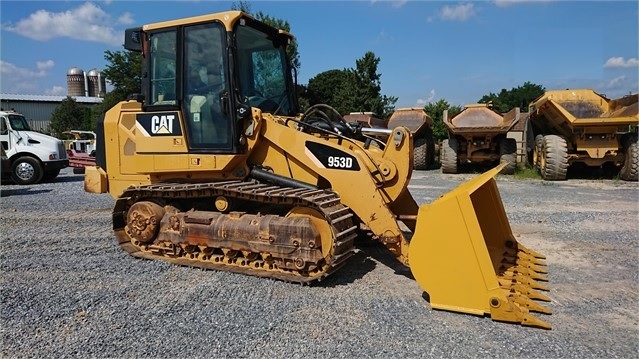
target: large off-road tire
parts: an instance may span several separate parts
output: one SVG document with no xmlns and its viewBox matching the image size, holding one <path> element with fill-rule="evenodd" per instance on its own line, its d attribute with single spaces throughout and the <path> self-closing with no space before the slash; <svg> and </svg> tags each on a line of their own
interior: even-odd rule
<svg viewBox="0 0 639 359">
<path fill-rule="evenodd" d="M 567 175 L 568 163 L 567 144 L 565 139 L 556 135 L 548 135 L 543 137 L 540 162 L 540 171 L 541 175 L 544 180 L 565 180 Z"/>
<path fill-rule="evenodd" d="M 442 173 L 458 173 L 458 154 L 457 156 L 458 148 L 458 143 L 457 139 L 453 137 L 454 138 L 447 139 L 442 142 L 442 146 L 441 151 L 442 151 L 441 164 Z"/>
<path fill-rule="evenodd" d="M 516 168 L 517 150 L 517 143 L 515 139 L 511 138 L 502 138 L 499 142 L 500 160 L 500 164 L 506 163 L 506 166 L 499 173 L 504 174 L 510 175 L 514 174 Z"/>
<path fill-rule="evenodd" d="M 414 170 L 425 170 L 429 169 L 434 165 L 435 159 L 435 145 L 433 136 L 432 132 L 427 132 L 422 136 L 415 138 L 414 145 Z"/>
<path fill-rule="evenodd" d="M 540 169 L 541 160 L 542 154 L 541 154 L 544 137 L 543 135 L 537 135 L 535 138 L 535 143 L 533 149 L 533 154 L 531 164 L 534 168 Z"/>
<path fill-rule="evenodd" d="M 419 137 L 414 139 L 414 170 L 423 170 L 427 169 L 426 159 L 427 153 L 426 142 L 426 138 Z"/>
<path fill-rule="evenodd" d="M 40 163 L 37 159 L 28 156 L 24 156 L 17 159 L 13 162 L 11 178 L 16 184 L 25 185 L 34 184 L 40 182 L 43 176 L 43 169 Z"/>
<path fill-rule="evenodd" d="M 619 173 L 621 179 L 627 181 L 639 181 L 639 152 L 637 139 L 637 135 L 630 135 L 624 142 L 624 164 Z"/>
</svg>

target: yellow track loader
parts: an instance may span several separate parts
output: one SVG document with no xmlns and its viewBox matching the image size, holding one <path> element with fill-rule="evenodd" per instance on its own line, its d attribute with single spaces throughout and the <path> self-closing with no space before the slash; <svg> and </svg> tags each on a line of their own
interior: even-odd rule
<svg viewBox="0 0 639 359">
<path fill-rule="evenodd" d="M 550 329 L 550 325 L 529 312 L 551 313 L 534 300 L 550 300 L 535 290 L 547 290 L 543 256 L 519 244 L 512 234 L 494 178 L 500 167 L 484 173 L 428 205 L 418 206 L 408 189 L 413 163 L 413 137 L 406 127 L 391 129 L 384 149 L 356 140 L 354 132 L 367 130 L 353 128 L 329 105 L 316 105 L 299 114 L 295 93 L 296 79 L 285 49 L 293 37 L 237 10 L 145 25 L 126 30 L 125 49 L 142 52 L 142 92 L 114 106 L 100 119 L 97 130 L 96 166 L 86 168 L 84 187 L 88 193 L 110 193 L 116 200 L 112 216 L 114 233 L 121 247 L 135 257 L 162 260 L 180 265 L 228 271 L 298 283 L 316 283 L 338 270 L 355 251 L 354 238 L 365 235 L 384 244 L 400 262 L 408 266 L 427 295 L 433 308 L 480 315 L 490 315 L 493 319 Z"/>
</svg>

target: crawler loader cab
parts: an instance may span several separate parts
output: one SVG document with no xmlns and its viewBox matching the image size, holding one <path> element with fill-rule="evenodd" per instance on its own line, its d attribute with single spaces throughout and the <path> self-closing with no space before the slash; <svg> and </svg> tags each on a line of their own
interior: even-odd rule
<svg viewBox="0 0 639 359">
<path fill-rule="evenodd" d="M 125 48 L 142 52 L 142 112 L 153 113 L 144 120 L 142 126 L 150 136 L 161 136 L 185 132 L 189 152 L 228 153 L 233 154 L 246 152 L 246 142 L 243 137 L 244 120 L 249 117 L 251 107 L 279 115 L 297 115 L 297 108 L 290 65 L 286 57 L 286 46 L 292 38 L 289 34 L 270 28 L 239 12 L 230 12 L 223 16 L 205 16 L 165 22 L 127 30 Z M 183 119 L 181 128 L 178 121 L 177 112 Z"/>
<path fill-rule="evenodd" d="M 413 135 L 406 126 L 387 130 L 384 146 L 372 146 L 368 140 L 380 130 L 351 125 L 329 105 L 317 104 L 300 114 L 295 96 L 293 72 L 285 50 L 292 35 L 266 25 L 241 12 L 231 11 L 146 25 L 126 32 L 125 48 L 142 52 L 142 92 L 108 110 L 97 126 L 96 166 L 86 167 L 84 190 L 95 193 L 109 192 L 116 200 L 112 214 L 114 234 L 120 246 L 132 256 L 194 267 L 222 270 L 298 283 L 316 283 L 337 271 L 355 252 L 354 239 L 363 231 L 366 237 L 381 242 L 402 264 L 407 265 L 436 308 L 491 317 L 500 320 L 547 328 L 548 324 L 532 316 L 529 311 L 549 313 L 548 309 L 534 303 L 531 299 L 548 300 L 532 289 L 547 289 L 535 280 L 545 280 L 542 257 L 520 245 L 511 232 L 494 179 L 499 167 L 460 186 L 430 205 L 418 205 L 408 188 L 413 166 Z"/>
</svg>

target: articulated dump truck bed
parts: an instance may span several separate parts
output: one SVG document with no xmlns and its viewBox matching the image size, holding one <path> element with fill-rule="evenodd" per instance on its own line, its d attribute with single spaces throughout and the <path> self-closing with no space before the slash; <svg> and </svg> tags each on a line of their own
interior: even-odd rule
<svg viewBox="0 0 639 359">
<path fill-rule="evenodd" d="M 455 135 L 462 135 L 487 134 L 494 135 L 507 133 L 519 120 L 519 109 L 516 108 L 505 114 L 500 114 L 491 109 L 485 104 L 473 104 L 465 106 L 461 112 L 455 116 L 448 118 L 447 111 L 445 112 L 444 121 L 450 132 Z"/>
<path fill-rule="evenodd" d="M 548 91 L 534 102 L 531 107 L 532 119 L 541 116 L 547 121 L 541 125 L 567 136 L 573 133 L 577 127 L 594 126 L 620 126 L 619 132 L 628 131 L 627 125 L 637 124 L 639 118 L 638 103 L 639 95 L 628 96 L 613 100 L 608 99 L 590 89 L 577 89 L 575 90 L 562 90 Z"/>
</svg>

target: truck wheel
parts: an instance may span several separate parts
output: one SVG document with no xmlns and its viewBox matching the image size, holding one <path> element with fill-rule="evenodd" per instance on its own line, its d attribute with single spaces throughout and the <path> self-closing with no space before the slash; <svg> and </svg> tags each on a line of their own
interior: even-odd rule
<svg viewBox="0 0 639 359">
<path fill-rule="evenodd" d="M 427 168 L 432 168 L 435 164 L 435 156 L 436 158 L 435 151 L 435 139 L 433 135 L 432 131 L 429 131 L 426 138 L 426 145 L 427 151 L 426 160 Z"/>
<path fill-rule="evenodd" d="M 516 167 L 516 161 L 517 143 L 515 139 L 511 138 L 503 138 L 499 141 L 500 159 L 500 164 L 506 163 L 507 165 L 499 173 L 504 174 L 510 175 L 514 174 Z"/>
<path fill-rule="evenodd" d="M 434 164 L 435 160 L 435 143 L 432 131 L 427 131 L 421 136 L 415 138 L 414 145 L 414 169 L 419 170 L 427 170 L 431 168 Z"/>
<path fill-rule="evenodd" d="M 441 162 L 442 173 L 458 173 L 458 158 L 457 154 L 458 148 L 458 142 L 456 138 L 451 138 L 443 141 L 441 150 L 442 152 L 442 164 Z"/>
<path fill-rule="evenodd" d="M 18 184 L 23 185 L 34 184 L 40 182 L 43 176 L 43 170 L 38 160 L 27 156 L 23 156 L 14 161 L 12 168 L 12 172 L 11 177 L 14 182 Z"/>
<path fill-rule="evenodd" d="M 619 173 L 622 180 L 629 181 L 639 181 L 639 152 L 638 148 L 637 137 L 633 136 L 628 142 L 629 143 L 625 149 L 625 153 L 624 164 Z"/>
<path fill-rule="evenodd" d="M 415 138 L 414 145 L 414 170 L 424 170 L 428 169 L 427 162 L 427 148 L 426 139 L 421 137 L 417 137 L 419 138 Z"/>
<path fill-rule="evenodd" d="M 540 171 L 541 175 L 544 180 L 565 180 L 567 175 L 568 163 L 567 145 L 565 139 L 556 135 L 548 135 L 543 138 L 540 162 Z"/>
<path fill-rule="evenodd" d="M 537 135 L 535 138 L 535 142 L 533 150 L 533 156 L 531 165 L 535 168 L 540 169 L 541 155 L 542 148 L 544 137 L 543 135 Z"/>
</svg>

